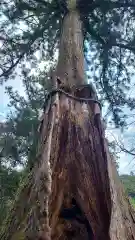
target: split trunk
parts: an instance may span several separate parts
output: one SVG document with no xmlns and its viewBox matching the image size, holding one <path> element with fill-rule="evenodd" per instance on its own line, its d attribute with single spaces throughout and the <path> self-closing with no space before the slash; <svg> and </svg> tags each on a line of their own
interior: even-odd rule
<svg viewBox="0 0 135 240">
<path fill-rule="evenodd" d="M 107 143 L 105 139 L 101 118 L 101 110 L 98 102 L 91 101 L 79 101 L 64 93 L 62 94 L 57 93 L 56 95 L 49 99 L 45 112 L 41 126 L 41 139 L 38 151 L 37 160 L 34 168 L 29 175 L 19 192 L 11 212 L 1 236 L 1 240 L 36 240 L 57 239 L 61 240 L 65 239 L 108 240 L 131 240 L 135 239 L 135 220 L 134 213 L 125 194 L 114 165 L 109 153 Z M 81 98 L 89 98 L 96 99 L 96 94 L 91 86 L 84 85 L 84 67 L 82 25 L 77 11 L 72 11 L 67 14 L 64 20 L 60 46 L 60 50 L 57 69 L 54 75 L 54 80 L 56 87 L 62 89 L 69 94 Z"/>
</svg>

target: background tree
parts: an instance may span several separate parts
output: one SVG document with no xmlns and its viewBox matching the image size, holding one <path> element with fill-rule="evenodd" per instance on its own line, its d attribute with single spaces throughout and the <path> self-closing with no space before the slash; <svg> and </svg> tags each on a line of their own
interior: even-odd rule
<svg viewBox="0 0 135 240">
<path fill-rule="evenodd" d="M 20 180 L 22 176 L 22 173 L 19 172 L 2 165 L 1 163 L 0 170 L 0 231 L 3 221 L 6 217 L 11 206 L 13 200 L 14 200 L 17 189 L 19 185 Z"/>
<path fill-rule="evenodd" d="M 18 92 L 14 91 L 12 87 L 7 87 L 6 91 L 10 99 L 9 108 L 10 106 L 10 111 L 7 117 L 4 121 L 0 123 L 0 161 L 1 165 L 0 170 L 0 203 L 0 228 L 3 223 L 3 220 L 6 216 L 8 212 L 14 201 L 15 196 L 19 185 L 23 181 L 25 177 L 32 168 L 35 160 L 36 150 L 37 150 L 38 134 L 37 130 L 39 125 L 39 113 L 43 104 L 45 100 L 44 100 L 48 88 L 48 91 L 50 87 L 47 81 L 47 77 L 48 73 L 44 71 L 38 73 L 38 76 L 28 75 L 29 71 L 25 69 L 23 72 L 23 84 L 25 93 L 24 97 L 20 96 Z M 43 79 L 46 75 L 46 81 Z"/>
<path fill-rule="evenodd" d="M 25 166 L 27 162 L 28 158 L 33 158 L 36 153 L 37 138 L 38 138 L 37 134 L 37 130 L 39 123 L 39 119 L 40 111 L 42 111 L 44 103 L 45 103 L 45 99 L 47 92 L 51 86 L 49 86 L 49 82 L 47 80 L 47 74 L 49 74 L 45 72 L 40 72 L 38 76 L 34 76 L 32 75 L 28 76 L 28 69 L 23 70 L 23 84 L 25 93 L 24 97 L 20 96 L 18 92 L 13 90 L 13 88 L 9 86 L 5 88 L 10 99 L 9 107 L 10 111 L 5 122 L 1 123 L 1 127 L 0 129 L 1 133 L 0 140 L 1 154 L 5 161 L 13 167 L 20 165 Z M 46 80 L 41 80 L 46 76 Z"/>
</svg>

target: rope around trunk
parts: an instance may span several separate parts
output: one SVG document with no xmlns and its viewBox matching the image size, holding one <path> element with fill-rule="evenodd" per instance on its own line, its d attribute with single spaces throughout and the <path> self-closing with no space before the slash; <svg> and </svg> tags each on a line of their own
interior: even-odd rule
<svg viewBox="0 0 135 240">
<path fill-rule="evenodd" d="M 93 102 L 98 104 L 101 110 L 102 106 L 101 108 L 101 103 L 97 100 L 93 98 L 87 98 L 77 97 L 67 92 L 62 89 L 58 88 L 60 89 L 54 89 L 47 94 L 43 108 L 45 111 L 46 105 L 46 104 L 50 98 L 56 94 L 57 93 L 63 94 L 72 99 L 77 101 L 84 102 Z"/>
</svg>

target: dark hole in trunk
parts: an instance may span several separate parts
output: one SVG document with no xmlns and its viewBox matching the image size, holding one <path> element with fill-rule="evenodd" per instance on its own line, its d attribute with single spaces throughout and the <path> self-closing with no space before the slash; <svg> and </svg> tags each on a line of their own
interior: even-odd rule
<svg viewBox="0 0 135 240">
<path fill-rule="evenodd" d="M 89 222 L 85 216 L 81 209 L 74 198 L 73 198 L 71 202 L 71 207 L 69 208 L 62 207 L 60 214 L 60 217 L 64 219 L 64 220 L 71 221 L 75 221 L 79 224 L 77 225 L 83 225 L 83 227 L 87 233 L 87 239 L 90 240 L 94 240 L 94 237 L 91 226 L 90 226 Z M 67 233 L 67 235 L 68 237 L 74 237 L 75 233 L 74 234 L 74 230 L 73 230 Z M 71 239 L 73 238 L 69 238 Z"/>
</svg>

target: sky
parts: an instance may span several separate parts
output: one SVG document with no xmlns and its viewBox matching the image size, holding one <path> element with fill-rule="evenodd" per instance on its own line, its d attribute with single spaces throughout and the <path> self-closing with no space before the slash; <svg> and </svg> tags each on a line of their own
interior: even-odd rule
<svg viewBox="0 0 135 240">
<path fill-rule="evenodd" d="M 5 87 L 8 86 L 12 86 L 14 90 L 17 90 L 18 91 L 20 95 L 25 95 L 24 89 L 22 84 L 21 80 L 17 79 L 13 80 L 8 80 L 8 82 L 3 84 L 4 85 L 0 85 L 0 121 L 4 121 L 4 119 L 5 119 L 8 112 L 9 112 L 10 108 L 8 107 L 9 99 L 8 95 L 6 94 Z"/>
<path fill-rule="evenodd" d="M 6 117 L 6 115 L 9 111 L 10 110 L 8 106 L 7 105 L 9 102 L 9 98 L 7 94 L 5 92 L 5 86 L 12 86 L 14 90 L 16 90 L 18 91 L 20 95 L 25 96 L 25 94 L 23 86 L 20 78 L 17 77 L 17 78 L 13 80 L 9 80 L 8 82 L 1 86 L 0 87 L 0 121 L 4 121 Z M 133 139 L 135 135 L 135 124 L 133 124 L 127 128 L 123 133 L 118 130 L 114 128 L 113 129 L 108 127 L 106 131 L 106 135 L 109 140 L 114 140 L 117 142 L 121 141 L 122 142 L 124 143 L 124 147 L 128 149 L 130 149 L 132 144 L 134 143 Z M 119 173 L 122 174 L 127 174 L 135 170 L 135 159 L 127 153 L 122 152 L 120 153 L 119 154 L 119 160 L 118 158 L 119 166 Z"/>
</svg>

